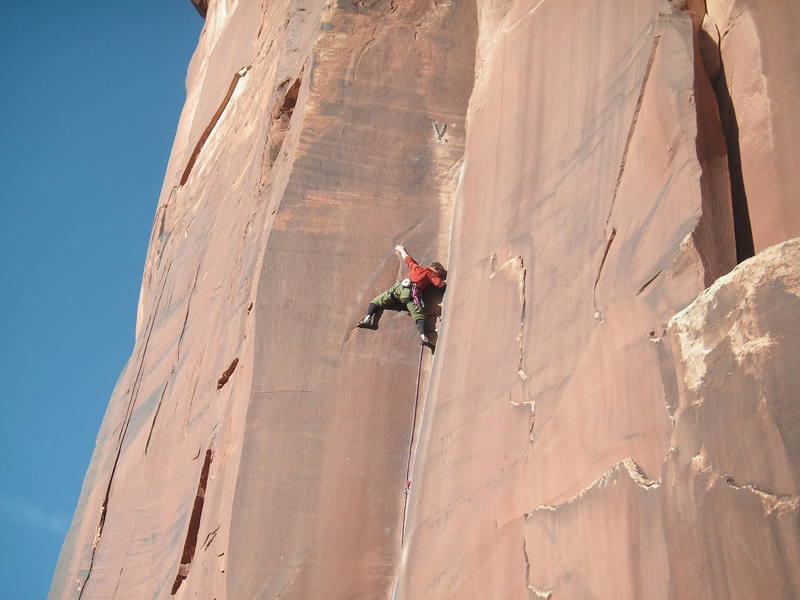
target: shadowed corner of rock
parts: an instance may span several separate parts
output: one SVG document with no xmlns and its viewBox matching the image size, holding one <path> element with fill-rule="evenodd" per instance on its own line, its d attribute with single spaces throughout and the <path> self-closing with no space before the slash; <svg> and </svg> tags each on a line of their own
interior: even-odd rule
<svg viewBox="0 0 800 600">
<path fill-rule="evenodd" d="M 430 342 L 426 344 L 434 353 L 438 340 L 440 331 L 442 310 L 445 290 L 440 288 L 434 288 L 427 293 L 425 300 L 425 330 Z"/>
</svg>

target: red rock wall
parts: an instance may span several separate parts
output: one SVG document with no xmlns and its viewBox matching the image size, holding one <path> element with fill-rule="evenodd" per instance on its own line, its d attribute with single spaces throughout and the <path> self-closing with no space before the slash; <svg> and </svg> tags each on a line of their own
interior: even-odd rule
<svg viewBox="0 0 800 600">
<path fill-rule="evenodd" d="M 746 198 L 755 252 L 800 234 L 800 204 L 797 200 L 800 187 L 800 173 L 797 168 L 797 140 L 800 136 L 800 119 L 797 108 L 797 100 L 800 95 L 800 48 L 795 35 L 800 24 L 800 4 L 792 1 L 707 0 L 708 14 L 705 28 L 721 59 L 722 68 L 715 78 L 715 84 L 727 133 L 733 143 L 734 162 L 732 174 L 737 193 Z"/>
<path fill-rule="evenodd" d="M 508 12 L 485 12 L 478 49 L 482 67 L 470 103 L 466 164 L 456 218 L 451 287 L 445 312 L 444 359 L 437 362 L 424 435 L 425 458 L 419 458 L 418 492 L 413 499 L 407 574 L 400 597 L 458 597 L 477 587 L 477 597 L 508 597 L 529 585 L 575 598 L 591 592 L 602 597 L 663 597 L 670 577 L 662 528 L 651 521 L 660 511 L 638 479 L 630 486 L 630 472 L 656 480 L 669 447 L 670 425 L 659 358 L 660 339 L 667 320 L 704 288 L 708 268 L 733 267 L 730 206 L 719 206 L 705 184 L 699 149 L 691 24 L 687 16 L 659 2 L 607 5 L 577 1 L 568 3 L 516 3 Z M 722 242 L 715 248 L 702 238 L 705 217 Z M 603 492 L 607 479 L 621 482 L 610 497 Z M 541 529 L 564 532 L 546 545 Z M 638 561 L 642 546 L 651 547 L 653 555 Z M 468 538 L 455 534 L 470 522 Z M 440 550 L 432 560 L 426 549 L 435 545 Z M 449 473 L 448 487 L 434 485 Z"/>
<path fill-rule="evenodd" d="M 737 233 L 724 127 L 711 82 L 702 7 L 679 8 L 657 0 L 479 0 L 212 1 L 187 80 L 187 96 L 154 222 L 142 286 L 134 351 L 112 397 L 52 584 L 50 598 L 524 598 L 789 598 L 798 596 L 796 368 L 798 249 L 794 242 L 764 252 L 735 269 Z M 419 260 L 445 259 L 451 270 L 437 352 L 420 354 L 410 318 L 387 312 L 378 331 L 352 330 L 368 301 L 403 273 L 391 249 L 402 241 Z"/>
<path fill-rule="evenodd" d="M 796 238 L 763 251 L 717 281 L 686 308 L 671 319 L 665 340 L 673 353 L 677 386 L 668 396 L 668 406 L 673 425 L 669 451 L 661 472 L 661 488 L 667 545 L 673 574 L 670 590 L 673 598 L 796 598 L 800 592 L 798 511 L 800 507 L 800 479 L 798 471 L 800 416 L 797 403 L 800 378 L 795 364 L 800 330 L 800 239 Z"/>
<path fill-rule="evenodd" d="M 788 412 L 785 432 L 776 431 L 773 410 L 786 411 L 799 387 L 795 377 L 754 357 L 774 347 L 784 362 L 800 317 L 796 297 L 776 291 L 781 316 L 769 322 L 776 345 L 755 343 L 768 325 L 759 322 L 773 309 L 765 298 L 758 307 L 698 312 L 695 335 L 730 327 L 734 356 L 753 357 L 758 367 L 739 375 L 737 361 L 708 362 L 703 382 L 716 398 L 699 424 L 693 388 L 681 376 L 696 360 L 673 315 L 734 264 L 734 236 L 724 140 L 689 15 L 664 3 L 594 3 L 574 2 L 485 3 L 480 19 L 479 76 L 471 99 L 464 175 L 458 197 L 444 335 L 429 394 L 397 597 L 681 598 L 794 597 L 798 589 L 797 489 L 757 479 L 775 469 L 784 481 L 795 481 L 784 455 L 798 450 L 786 433 L 797 428 Z M 775 283 L 747 279 L 774 260 L 797 275 L 790 256 L 764 254 L 715 287 L 729 299 Z M 764 452 L 744 450 L 761 436 Z M 707 349 L 703 338 L 690 347 Z M 725 402 L 736 389 L 736 404 Z M 749 416 L 760 405 L 760 418 Z"/>
<path fill-rule="evenodd" d="M 274 192 L 280 199 L 265 249 L 254 306 L 255 364 L 245 431 L 242 440 L 242 464 L 233 499 L 228 548 L 230 563 L 227 591 L 230 598 L 260 597 L 266 590 L 296 598 L 377 598 L 386 594 L 397 557 L 419 353 L 413 325 L 407 315 L 384 315 L 379 332 L 352 329 L 372 297 L 393 282 L 399 271 L 391 248 L 404 239 L 420 260 L 445 255 L 454 175 L 463 151 L 464 115 L 472 81 L 476 17 L 473 3 L 442 4 L 426 2 L 374 3 L 368 8 L 346 3 L 326 15 L 308 70 L 309 89 L 301 94 L 303 117 L 286 182 Z M 444 140 L 435 135 L 446 128 Z"/>
<path fill-rule="evenodd" d="M 286 2 L 212 2 L 187 79 L 187 97 L 155 219 L 140 299 L 136 346 L 109 405 L 71 529 L 60 557 L 50 596 L 56 598 L 256 597 L 376 597 L 388 592 L 399 548 L 420 352 L 414 325 L 404 314 L 385 315 L 379 333 L 352 329 L 370 298 L 393 283 L 401 268 L 391 248 L 405 241 L 419 260 L 446 259 L 454 187 L 464 144 L 464 118 L 474 72 L 476 13 L 473 3 L 391 2 Z M 422 364 L 423 385 L 431 358 Z"/>
</svg>

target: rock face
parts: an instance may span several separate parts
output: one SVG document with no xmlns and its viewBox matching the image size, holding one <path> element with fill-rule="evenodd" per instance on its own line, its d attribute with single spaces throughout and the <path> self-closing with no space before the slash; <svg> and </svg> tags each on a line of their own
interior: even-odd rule
<svg viewBox="0 0 800 600">
<path fill-rule="evenodd" d="M 800 503 L 800 472 L 798 466 L 800 419 L 797 391 L 800 387 L 800 375 L 791 359 L 800 349 L 800 237 L 761 252 L 716 282 L 669 322 L 668 336 L 675 361 L 677 384 L 667 401 L 673 425 L 670 450 L 661 473 L 667 543 L 677 575 L 672 582 L 677 597 L 735 597 L 792 598 L 800 593 L 800 572 L 795 561 L 800 554 L 800 532 L 796 526 Z M 707 551 L 712 538 L 720 551 Z M 722 521 L 736 526 L 720 528 Z"/>
<path fill-rule="evenodd" d="M 708 0 L 707 37 L 716 44 L 722 67 L 714 79 L 726 132 L 732 144 L 732 158 L 731 177 L 739 211 L 749 211 L 753 248 L 757 251 L 792 237 L 800 236 L 800 213 L 797 201 L 797 191 L 800 186 L 800 173 L 796 167 L 796 141 L 800 135 L 800 118 L 795 107 L 800 96 L 800 47 L 796 40 L 796 28 L 800 20 L 800 4 L 790 1 L 759 2 L 751 0 Z"/>
<path fill-rule="evenodd" d="M 800 595 L 798 374 L 794 366 L 800 322 L 800 240 L 764 248 L 799 234 L 789 166 L 796 156 L 786 141 L 766 148 L 741 132 L 763 133 L 761 108 L 742 101 L 729 73 L 745 69 L 751 81 L 769 75 L 743 59 L 754 44 L 791 79 L 793 29 L 755 2 L 678 6 L 658 0 L 477 0 L 275 0 L 265 3 L 212 0 L 187 80 L 187 97 L 157 210 L 144 274 L 133 354 L 111 399 L 51 588 L 50 598 L 400 598 L 792 598 Z M 436 354 L 420 350 L 408 315 L 386 312 L 377 331 L 353 330 L 369 299 L 403 275 L 391 248 L 402 241 L 417 259 L 449 262 L 450 272 Z M 766 87 L 773 133 L 792 124 L 785 86 Z M 714 44 L 712 24 L 727 20 L 743 39 Z M 730 168 L 738 144 L 745 197 Z M 758 254 L 736 267 L 749 241 Z M 763 25 L 743 31 L 741 14 Z M 750 169 L 750 155 L 775 170 Z"/>
</svg>

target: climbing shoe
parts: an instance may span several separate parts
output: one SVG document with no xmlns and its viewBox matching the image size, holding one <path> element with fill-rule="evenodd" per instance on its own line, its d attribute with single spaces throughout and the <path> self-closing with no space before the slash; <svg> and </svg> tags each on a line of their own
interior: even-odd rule
<svg viewBox="0 0 800 600">
<path fill-rule="evenodd" d="M 366 315 L 357 325 L 357 327 L 364 328 L 370 328 L 374 327 L 374 315 Z"/>
</svg>

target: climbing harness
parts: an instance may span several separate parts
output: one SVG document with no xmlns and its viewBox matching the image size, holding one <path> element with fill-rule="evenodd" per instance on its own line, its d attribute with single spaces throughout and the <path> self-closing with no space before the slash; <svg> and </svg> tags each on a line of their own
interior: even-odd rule
<svg viewBox="0 0 800 600">
<path fill-rule="evenodd" d="M 413 302 L 418 305 L 420 305 L 424 307 L 424 304 L 418 292 L 418 287 L 416 283 L 415 283 L 411 285 L 412 296 Z"/>
</svg>

